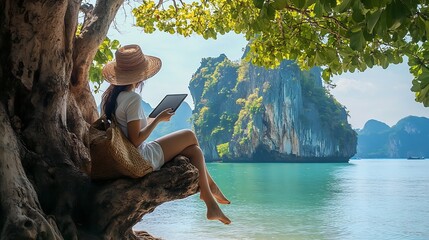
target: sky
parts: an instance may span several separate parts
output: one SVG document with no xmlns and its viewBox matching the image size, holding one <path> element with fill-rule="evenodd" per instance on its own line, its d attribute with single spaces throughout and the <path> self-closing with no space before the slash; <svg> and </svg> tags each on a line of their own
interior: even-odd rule
<svg viewBox="0 0 429 240">
<path fill-rule="evenodd" d="M 139 27 L 133 27 L 132 15 L 128 13 L 126 17 L 120 13 L 115 21 L 116 28 L 109 29 L 108 38 L 120 40 L 121 45 L 138 44 L 146 55 L 152 55 L 161 58 L 163 65 L 159 73 L 150 79 L 146 81 L 141 95 L 144 101 L 155 107 L 166 94 L 175 93 L 189 93 L 185 101 L 193 108 L 193 103 L 188 87 L 192 76 L 200 65 L 202 58 L 217 57 L 223 53 L 231 60 L 239 60 L 242 56 L 246 41 L 242 36 L 233 33 L 219 36 L 216 40 L 205 40 L 199 36 L 185 37 L 158 32 L 151 34 L 145 34 Z M 368 120 L 375 119 L 383 122 L 391 126 L 395 125 L 400 119 L 410 115 L 429 117 L 429 108 L 425 108 L 422 104 L 414 101 L 414 93 L 410 91 L 412 76 L 409 72 L 406 62 L 398 65 L 390 65 L 386 70 L 378 66 L 363 72 L 347 73 L 333 77 L 333 82 L 337 86 L 331 92 L 340 103 L 345 106 L 349 114 L 348 122 L 356 129 L 362 128 Z M 97 106 L 100 102 L 101 93 L 95 95 Z M 101 90 L 107 89 L 108 83 L 102 85 Z"/>
</svg>

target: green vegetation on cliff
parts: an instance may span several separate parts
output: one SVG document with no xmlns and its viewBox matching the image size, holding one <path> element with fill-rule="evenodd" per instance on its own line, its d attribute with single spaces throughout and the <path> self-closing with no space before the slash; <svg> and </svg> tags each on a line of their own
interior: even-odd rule
<svg viewBox="0 0 429 240">
<path fill-rule="evenodd" d="M 238 118 L 234 125 L 233 136 L 238 136 L 236 135 L 243 134 L 239 142 L 240 144 L 244 144 L 249 140 L 253 130 L 253 119 L 254 115 L 262 110 L 261 106 L 263 98 L 262 96 L 258 96 L 259 88 L 255 88 L 253 93 L 247 96 L 247 99 L 243 98 L 236 99 L 236 103 L 242 107 L 238 115 Z M 247 122 L 246 126 L 242 126 L 244 122 Z M 245 132 L 245 134 L 242 133 Z"/>
<path fill-rule="evenodd" d="M 238 64 L 234 63 L 227 59 L 225 55 L 222 55 L 217 58 L 206 58 L 202 60 L 201 66 L 194 75 L 189 85 L 196 91 L 193 93 L 194 101 L 196 97 L 201 101 L 195 101 L 195 108 L 193 116 L 193 121 L 197 135 L 202 137 L 206 140 L 213 138 L 218 138 L 224 136 L 232 136 L 234 123 L 237 121 L 237 114 L 222 109 L 222 105 L 214 101 L 211 95 L 215 95 L 219 98 L 231 98 L 233 94 L 237 75 Z M 222 84 L 218 84 L 220 78 L 222 80 Z"/>
<path fill-rule="evenodd" d="M 197 88 L 197 92 L 201 93 L 199 102 L 196 102 L 193 116 L 195 132 L 205 140 L 216 139 L 224 139 L 216 147 L 217 152 L 220 157 L 227 156 L 229 144 L 229 140 L 234 136 L 245 132 L 245 136 L 240 139 L 240 144 L 244 144 L 248 141 L 253 129 L 253 117 L 257 112 L 261 111 L 262 96 L 258 96 L 259 89 L 257 87 L 252 94 L 239 98 L 237 92 L 237 88 L 240 82 L 244 81 L 248 78 L 249 64 L 243 61 L 240 65 L 227 59 L 224 54 L 217 58 L 206 58 L 202 60 L 201 66 L 191 80 L 190 85 Z M 225 107 L 219 99 L 226 99 L 235 103 L 231 108 Z"/>
</svg>

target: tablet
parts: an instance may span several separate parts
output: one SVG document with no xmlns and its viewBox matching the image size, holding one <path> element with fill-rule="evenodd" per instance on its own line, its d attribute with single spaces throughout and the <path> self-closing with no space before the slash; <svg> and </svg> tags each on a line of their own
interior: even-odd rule
<svg viewBox="0 0 429 240">
<path fill-rule="evenodd" d="M 167 94 L 163 99 L 158 105 L 149 115 L 150 118 L 154 118 L 160 113 L 166 109 L 171 107 L 174 113 L 187 96 L 187 94 Z"/>
</svg>

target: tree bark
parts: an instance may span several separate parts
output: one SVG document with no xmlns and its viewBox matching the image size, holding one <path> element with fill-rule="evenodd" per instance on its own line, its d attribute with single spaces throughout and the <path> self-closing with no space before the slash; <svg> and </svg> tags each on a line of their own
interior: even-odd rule
<svg viewBox="0 0 429 240">
<path fill-rule="evenodd" d="M 75 40 L 78 12 L 80 1 L 69 0 L 57 1 L 4 0 L 0 2 L 0 94 L 0 239 L 137 239 L 131 228 L 144 215 L 163 202 L 192 195 L 197 191 L 197 171 L 186 159 L 178 158 L 158 171 L 139 179 L 123 179 L 101 182 L 92 182 L 88 176 L 90 169 L 90 154 L 85 142 L 88 124 L 97 116 L 95 107 L 87 102 L 95 102 L 88 88 L 87 72 L 98 45 L 105 36 L 109 25 L 123 0 L 101 1 L 97 5 L 106 7 L 106 16 L 98 17 L 97 24 L 92 25 L 96 33 L 81 36 L 88 36 L 86 40 Z"/>
<path fill-rule="evenodd" d="M 0 194 L 1 198 L 0 201 L 1 205 L 0 212 L 0 233 L 1 239 L 35 239 L 39 236 L 50 239 L 61 239 L 61 235 L 52 217 L 46 216 L 42 210 L 35 190 L 26 176 L 20 160 L 20 152 L 16 136 L 11 126 L 3 105 L 4 104 L 0 104 L 0 130 L 2 137 L 0 144 Z"/>
</svg>

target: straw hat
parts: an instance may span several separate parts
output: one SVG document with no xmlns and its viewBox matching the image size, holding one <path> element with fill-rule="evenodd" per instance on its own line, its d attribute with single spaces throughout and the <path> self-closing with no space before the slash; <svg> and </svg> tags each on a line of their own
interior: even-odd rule
<svg viewBox="0 0 429 240">
<path fill-rule="evenodd" d="M 156 57 L 152 56 L 144 55 L 139 46 L 137 45 L 127 45 L 118 49 L 115 54 L 115 60 L 111 61 L 104 66 L 102 73 L 106 80 L 111 84 L 120 86 L 123 85 L 127 85 L 139 82 L 147 79 L 155 75 L 160 69 L 162 64 L 160 59 Z"/>
</svg>

